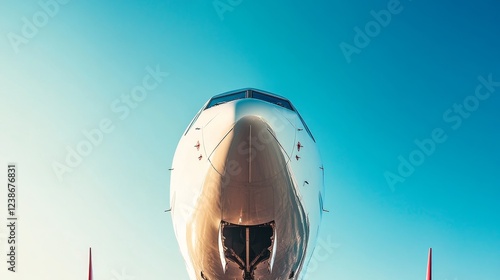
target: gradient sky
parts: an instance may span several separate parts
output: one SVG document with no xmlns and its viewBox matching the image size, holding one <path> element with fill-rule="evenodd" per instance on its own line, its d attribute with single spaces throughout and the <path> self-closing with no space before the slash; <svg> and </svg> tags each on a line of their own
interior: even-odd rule
<svg viewBox="0 0 500 280">
<path fill-rule="evenodd" d="M 169 207 L 169 169 L 178 140 L 195 113 L 211 95 L 243 87 L 255 87 L 288 97 L 298 109 L 316 138 L 325 165 L 326 206 L 331 212 L 324 216 L 320 237 L 327 255 L 313 261 L 317 265 L 309 270 L 309 279 L 376 280 L 424 280 L 428 247 L 434 247 L 434 280 L 495 280 L 500 278 L 500 143 L 500 39 L 497 1 L 288 1 L 180 1 L 70 1 L 55 5 L 50 0 L 32 1 L 5 0 L 0 5 L 0 182 L 6 182 L 6 164 L 12 162 L 18 163 L 18 273 L 8 273 L 6 261 L 6 187 L 0 188 L 0 278 L 11 280 L 50 279 L 86 279 L 88 247 L 93 247 L 95 279 L 117 280 L 188 279 L 174 236 L 170 215 L 162 212 Z M 97 129 L 103 120 L 111 128 L 83 159 L 58 179 L 53 164 L 64 164 L 69 151 L 86 140 L 85 133 Z M 140 86 L 151 69 L 164 72 L 153 89 L 125 115 L 124 100 L 136 86 Z M 440 141 L 424 155 L 415 143 L 434 136 Z M 411 161 L 418 164 L 410 174 L 399 174 L 400 161 Z M 387 183 L 388 172 L 400 177 L 398 182 Z M 490 80 L 489 87 L 479 80 Z M 346 45 L 352 53 L 344 55 Z M 383 25 L 373 22 L 377 16 Z"/>
</svg>

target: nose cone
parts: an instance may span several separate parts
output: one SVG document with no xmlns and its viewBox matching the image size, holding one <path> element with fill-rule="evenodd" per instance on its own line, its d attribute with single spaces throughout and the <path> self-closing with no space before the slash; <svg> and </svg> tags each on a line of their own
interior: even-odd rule
<svg viewBox="0 0 500 280">
<path fill-rule="evenodd" d="M 256 116 L 245 116 L 238 120 L 232 129 L 216 148 L 210 158 L 213 166 L 220 174 L 224 175 L 226 185 L 232 184 L 245 185 L 265 182 L 274 177 L 284 169 L 286 165 L 286 161 L 283 150 L 278 142 L 273 130 L 263 118 Z"/>
<path fill-rule="evenodd" d="M 294 140 L 296 136 L 296 128 L 298 121 L 296 113 L 287 109 L 279 107 L 264 101 L 251 98 L 248 98 L 221 105 L 207 110 L 213 110 L 214 116 L 207 121 L 203 126 L 203 142 L 206 154 L 210 159 L 221 144 L 221 139 L 225 140 L 232 137 L 236 123 L 245 118 L 251 116 L 258 116 L 273 132 L 273 137 L 278 141 L 280 146 L 283 150 L 288 161 L 292 153 L 295 146 Z M 252 135 L 255 137 L 267 137 L 263 134 L 259 135 L 254 127 Z M 255 143 L 259 146 L 259 141 Z"/>
<path fill-rule="evenodd" d="M 221 185 L 222 199 L 221 203 L 222 213 L 222 219 L 227 222 L 235 224 L 254 225 L 270 222 L 274 217 L 274 187 L 278 184 L 282 184 L 285 176 L 286 160 L 284 153 L 276 138 L 272 129 L 262 118 L 255 116 L 245 116 L 238 120 L 234 126 L 232 132 L 228 134 L 216 149 L 210 159 L 214 168 L 222 177 Z"/>
</svg>

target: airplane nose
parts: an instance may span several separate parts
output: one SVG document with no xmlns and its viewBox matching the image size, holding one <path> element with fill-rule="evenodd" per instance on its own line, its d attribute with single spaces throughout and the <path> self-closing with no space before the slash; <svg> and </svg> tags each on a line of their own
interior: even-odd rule
<svg viewBox="0 0 500 280">
<path fill-rule="evenodd" d="M 260 116 L 244 116 L 236 122 L 231 133 L 227 135 L 215 150 L 210 159 L 213 167 L 221 176 L 221 197 L 222 219 L 227 222 L 235 224 L 255 225 L 269 222 L 273 220 L 275 207 L 274 202 L 275 187 L 282 184 L 287 177 L 283 174 L 286 167 L 286 159 L 283 151 L 277 140 L 272 129 Z"/>
<path fill-rule="evenodd" d="M 249 148 L 250 140 L 246 144 L 241 144 L 240 153 L 249 153 L 255 151 L 261 151 L 264 149 L 263 144 L 267 143 L 269 137 L 273 137 L 284 151 L 289 162 L 296 144 L 295 141 L 297 128 L 301 127 L 295 113 L 286 109 L 280 108 L 263 101 L 250 98 L 236 101 L 233 103 L 225 105 L 225 109 L 211 118 L 203 126 L 203 134 L 202 145 L 207 157 L 211 158 L 215 151 L 222 143 L 227 138 L 231 138 L 234 134 L 235 125 L 242 126 L 246 123 L 245 119 L 252 116 L 260 119 L 263 124 L 255 123 L 252 127 L 252 149 Z M 261 126 L 265 128 L 269 127 L 272 135 L 267 134 L 265 130 L 260 130 Z M 248 136 L 242 137 L 248 140 Z M 246 134 L 250 133 L 248 129 Z"/>
<path fill-rule="evenodd" d="M 284 169 L 286 164 L 281 147 L 277 141 L 272 128 L 261 117 L 255 116 L 245 116 L 236 122 L 231 132 L 219 145 L 214 151 L 216 155 L 225 154 L 225 160 L 222 165 L 212 161 L 214 168 L 224 175 L 227 183 L 231 181 L 241 184 L 246 184 L 257 183 L 260 181 L 266 181 L 274 177 Z"/>
</svg>

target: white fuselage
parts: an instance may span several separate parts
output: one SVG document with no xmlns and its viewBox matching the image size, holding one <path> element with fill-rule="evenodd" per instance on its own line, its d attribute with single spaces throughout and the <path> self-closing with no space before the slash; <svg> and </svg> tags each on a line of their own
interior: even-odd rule
<svg viewBox="0 0 500 280">
<path fill-rule="evenodd" d="M 240 93 L 241 97 L 217 102 L 217 96 L 207 102 L 193 120 L 180 140 L 173 160 L 170 199 L 173 224 L 181 252 L 185 260 L 190 279 L 207 279 L 211 280 L 232 279 L 300 279 L 300 275 L 311 258 L 315 245 L 322 214 L 324 192 L 322 163 L 314 140 L 307 127 L 289 101 L 278 96 L 252 89 L 245 89 L 226 94 Z M 283 106 L 282 101 L 289 105 Z"/>
</svg>

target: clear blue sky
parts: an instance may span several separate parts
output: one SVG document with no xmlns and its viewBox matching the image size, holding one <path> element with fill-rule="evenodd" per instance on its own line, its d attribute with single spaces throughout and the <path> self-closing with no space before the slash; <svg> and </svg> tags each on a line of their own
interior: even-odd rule
<svg viewBox="0 0 500 280">
<path fill-rule="evenodd" d="M 327 193 L 326 206 L 331 212 L 324 217 L 320 236 L 325 254 L 314 260 L 317 264 L 309 273 L 309 279 L 376 280 L 424 280 L 428 247 L 434 247 L 434 280 L 495 280 L 500 278 L 500 180 L 498 176 L 500 169 L 500 45 L 498 13 L 500 6 L 496 1 L 308 1 L 136 1 L 69 1 L 65 3 L 7 0 L 0 4 L 0 165 L 0 181 L 6 182 L 6 163 L 15 161 L 19 165 L 18 212 L 18 273 L 8 273 L 5 254 L 7 227 L 0 226 L 0 279 L 86 279 L 87 247 L 93 246 L 95 279 L 188 279 L 168 215 L 162 211 L 169 207 L 169 168 L 178 139 L 199 108 L 212 95 L 242 87 L 255 87 L 288 97 L 299 110 L 315 136 L 324 161 Z M 69 154 L 79 147 L 88 153 L 61 172 Z M 6 189 L 0 188 L 1 226 L 6 222 Z M 90 146 L 85 146 L 86 135 L 101 127 L 105 132 Z M 141 94 L 138 102 L 126 99 L 133 93 Z"/>
</svg>

